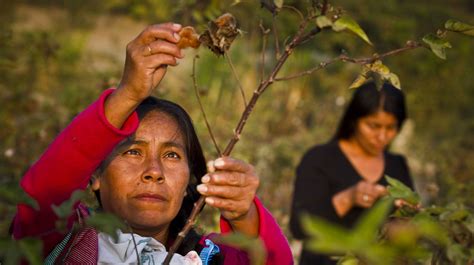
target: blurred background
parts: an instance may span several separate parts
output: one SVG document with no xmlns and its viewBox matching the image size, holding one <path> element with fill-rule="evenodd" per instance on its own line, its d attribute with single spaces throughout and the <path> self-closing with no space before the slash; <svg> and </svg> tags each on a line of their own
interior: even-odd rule
<svg viewBox="0 0 474 265">
<path fill-rule="evenodd" d="M 193 26 L 201 33 L 206 27 L 207 21 L 230 11 L 239 21 L 243 34 L 233 44 L 230 55 L 248 99 L 260 81 L 262 34 L 259 26 L 260 20 L 266 28 L 272 27 L 272 15 L 256 1 L 177 0 L 81 0 L 54 1 L 50 0 L 23 1 L 1 0 L 0 6 L 0 185 L 18 181 L 27 168 L 35 161 L 50 142 L 70 120 L 96 98 L 103 90 L 119 83 L 125 56 L 125 46 L 148 24 L 170 21 Z M 474 43 L 472 37 L 453 34 L 448 36 L 453 48 L 447 50 L 447 60 L 441 60 L 425 49 L 418 49 L 387 58 L 383 62 L 399 77 L 408 101 L 409 118 L 391 149 L 406 156 L 418 191 L 427 205 L 434 203 L 462 202 L 473 207 L 474 181 L 474 81 L 472 63 L 474 59 Z M 353 91 L 348 88 L 361 70 L 360 65 L 336 63 L 305 77 L 273 84 L 261 97 L 233 153 L 235 157 L 254 163 L 261 180 L 259 196 L 274 215 L 290 239 L 288 224 L 295 168 L 305 151 L 314 145 L 328 141 L 336 129 L 338 121 Z M 434 33 L 451 17 L 473 25 L 474 2 L 470 0 L 423 0 L 417 1 L 397 0 L 375 1 L 333 0 L 331 4 L 342 8 L 359 23 L 374 44 L 370 47 L 354 34 L 325 31 L 298 48 L 284 66 L 279 77 L 303 71 L 344 52 L 351 57 L 365 57 L 402 47 L 407 40 L 420 40 L 426 33 Z M 244 108 L 238 85 L 226 60 L 201 47 L 197 50 L 187 50 L 178 67 L 170 68 L 166 77 L 155 94 L 182 104 L 193 118 L 208 159 L 216 158 L 216 153 L 208 133 L 193 90 L 192 71 L 193 56 L 199 55 L 196 65 L 197 85 L 211 125 L 221 148 L 225 147 Z M 295 12 L 284 10 L 276 17 L 280 46 L 297 31 L 299 17 Z M 14 211 L 10 205 L 0 202 L 0 234 L 5 235 Z M 265 53 L 267 74 L 276 61 L 274 37 L 269 35 Z M 218 214 L 207 208 L 200 221 L 204 230 L 215 229 Z M 284 0 L 285 4 L 294 6 L 304 12 L 311 1 L 296 1 Z"/>
</svg>

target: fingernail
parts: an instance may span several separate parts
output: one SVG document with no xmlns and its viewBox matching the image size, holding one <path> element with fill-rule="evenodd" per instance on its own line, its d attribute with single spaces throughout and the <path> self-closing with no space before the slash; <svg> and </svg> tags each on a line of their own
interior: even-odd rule
<svg viewBox="0 0 474 265">
<path fill-rule="evenodd" d="M 177 31 L 178 30 L 183 26 L 181 24 L 175 23 L 173 25 L 173 29 L 174 27 Z"/>
<path fill-rule="evenodd" d="M 208 161 L 207 164 L 207 168 L 209 172 L 214 172 L 215 170 L 214 165 L 214 161 L 212 160 L 210 161 Z"/>
<path fill-rule="evenodd" d="M 208 183 L 210 180 L 210 176 L 208 175 L 204 175 L 206 176 L 202 177 L 201 181 L 203 182 L 201 183 Z"/>
<path fill-rule="evenodd" d="M 208 196 L 205 200 L 205 202 L 208 204 L 212 204 L 210 205 L 214 204 L 214 199 L 213 199 L 209 197 Z"/>
<path fill-rule="evenodd" d="M 214 166 L 220 167 L 225 165 L 223 164 L 225 164 L 223 159 L 221 158 L 219 158 L 214 161 Z"/>
<path fill-rule="evenodd" d="M 202 193 L 203 193 L 207 192 L 208 188 L 206 185 L 201 184 L 197 186 L 197 190 Z"/>
<path fill-rule="evenodd" d="M 179 41 L 180 39 L 180 37 L 178 33 L 174 33 L 173 35 L 176 40 Z"/>
</svg>

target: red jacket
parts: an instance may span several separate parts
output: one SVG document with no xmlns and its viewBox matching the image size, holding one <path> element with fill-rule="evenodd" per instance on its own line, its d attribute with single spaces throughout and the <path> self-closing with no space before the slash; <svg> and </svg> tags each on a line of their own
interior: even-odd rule
<svg viewBox="0 0 474 265">
<path fill-rule="evenodd" d="M 44 251 L 45 256 L 66 236 L 55 229 L 56 216 L 51 209 L 51 204 L 59 205 L 70 197 L 73 192 L 78 189 L 85 189 L 93 172 L 115 147 L 120 142 L 128 136 L 134 133 L 138 126 L 139 122 L 136 111 L 129 117 L 121 129 L 117 129 L 107 121 L 104 112 L 104 104 L 106 97 L 114 91 L 111 89 L 104 92 L 98 100 L 92 104 L 75 118 L 68 127 L 64 129 L 35 164 L 28 170 L 22 179 L 20 185 L 32 198 L 36 199 L 40 207 L 39 212 L 24 204 L 18 205 L 17 213 L 13 221 L 13 235 L 16 240 L 27 236 L 42 238 Z M 259 234 L 265 245 L 268 253 L 266 264 L 293 264 L 292 255 L 287 241 L 278 225 L 268 210 L 263 207 L 259 200 L 255 199 L 260 219 Z M 232 231 L 230 224 L 223 218 L 221 218 L 220 225 L 222 234 Z M 75 221 L 75 215 L 71 215 L 68 221 L 69 228 Z M 237 264 L 236 260 L 225 259 L 225 264 Z M 222 252 L 225 257 L 225 246 Z"/>
</svg>

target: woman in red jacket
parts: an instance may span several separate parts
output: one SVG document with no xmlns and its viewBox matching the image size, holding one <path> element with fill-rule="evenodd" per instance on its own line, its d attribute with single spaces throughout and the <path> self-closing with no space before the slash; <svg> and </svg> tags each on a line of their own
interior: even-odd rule
<svg viewBox="0 0 474 265">
<path fill-rule="evenodd" d="M 41 208 L 37 211 L 26 205 L 20 204 L 13 223 L 13 236 L 18 239 L 29 236 L 39 237 L 43 240 L 46 263 L 62 262 L 133 263 L 159 264 L 163 261 L 168 248 L 182 228 L 200 194 L 207 196 L 206 203 L 221 210 L 221 229 L 224 233 L 234 231 L 262 239 L 267 249 L 267 264 L 292 264 L 292 256 L 286 239 L 274 219 L 255 196 L 259 183 L 252 166 L 242 161 L 226 157 L 219 158 L 211 162 L 212 172 L 206 174 L 206 163 L 191 121 L 186 112 L 177 104 L 149 96 L 165 75 L 168 66 L 176 66 L 178 59 L 183 57 L 178 46 L 180 25 L 168 23 L 148 27 L 128 45 L 124 74 L 118 88 L 105 91 L 99 99 L 75 118 L 72 122 L 55 140 L 41 157 L 28 171 L 21 181 L 21 185 L 27 193 L 38 201 Z M 133 232 L 117 231 L 118 241 L 113 240 L 111 236 L 89 228 L 65 235 L 55 228 L 57 217 L 51 209 L 51 205 L 59 205 L 70 197 L 73 191 L 86 188 L 89 182 L 95 192 L 104 211 L 113 213 L 127 223 Z M 173 259 L 172 264 L 245 264 L 249 261 L 245 252 L 223 245 L 217 245 L 212 242 L 213 235 L 201 236 L 192 230 Z M 76 213 L 69 218 L 69 228 L 79 221 L 77 216 L 87 216 L 82 205 L 76 204 Z"/>
</svg>

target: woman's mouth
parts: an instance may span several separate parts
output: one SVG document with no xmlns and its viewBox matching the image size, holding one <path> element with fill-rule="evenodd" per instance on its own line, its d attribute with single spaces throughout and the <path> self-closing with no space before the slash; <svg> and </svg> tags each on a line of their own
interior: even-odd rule
<svg viewBox="0 0 474 265">
<path fill-rule="evenodd" d="M 135 196 L 134 197 L 135 199 L 143 201 L 156 202 L 162 202 L 167 201 L 167 199 L 161 195 L 156 193 L 142 193 Z"/>
</svg>

